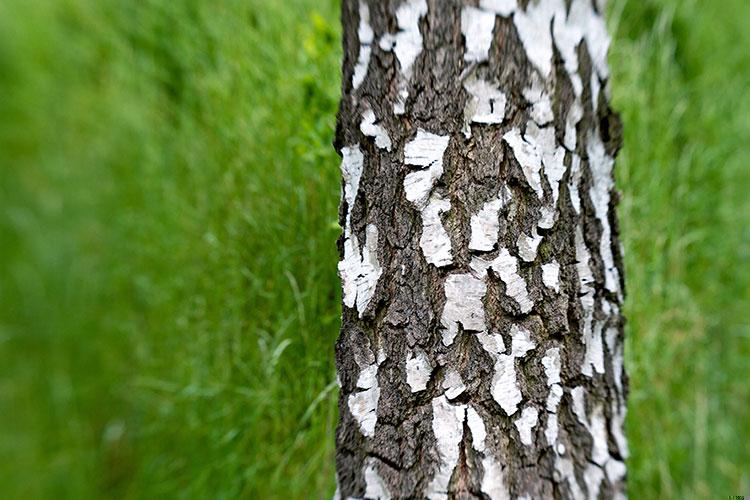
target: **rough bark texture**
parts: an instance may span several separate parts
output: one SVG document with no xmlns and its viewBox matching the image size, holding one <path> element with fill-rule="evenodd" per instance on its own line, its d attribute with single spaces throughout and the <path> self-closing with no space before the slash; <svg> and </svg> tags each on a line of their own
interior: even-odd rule
<svg viewBox="0 0 750 500">
<path fill-rule="evenodd" d="M 614 208 L 617 200 L 612 177 L 613 159 L 620 145 L 620 122 L 608 105 L 606 55 L 609 42 L 602 14 L 603 0 L 343 0 L 344 35 L 343 91 L 335 145 L 342 155 L 341 256 L 339 267 L 344 293 L 343 324 L 335 352 L 341 388 L 337 451 L 338 495 L 342 498 L 605 498 L 624 496 L 627 444 L 623 435 L 627 381 L 623 370 L 622 267 Z"/>
</svg>

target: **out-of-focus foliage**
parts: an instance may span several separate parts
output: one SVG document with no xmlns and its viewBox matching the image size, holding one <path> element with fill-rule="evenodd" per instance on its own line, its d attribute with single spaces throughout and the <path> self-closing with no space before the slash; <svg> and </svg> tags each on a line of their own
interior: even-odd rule
<svg viewBox="0 0 750 500">
<path fill-rule="evenodd" d="M 627 358 L 632 393 L 627 427 L 632 449 L 629 476 L 633 498 L 708 498 L 745 492 L 750 490 L 750 447 L 742 444 L 750 442 L 750 385 L 743 374 L 750 370 L 750 162 L 750 34 L 744 25 L 750 17 L 750 3 L 742 1 L 698 1 L 614 0 L 610 20 L 614 36 L 611 57 L 614 103 L 625 121 L 625 146 L 618 161 L 617 175 L 622 198 L 620 217 L 626 256 L 628 337 Z"/>
<path fill-rule="evenodd" d="M 0 498 L 330 498 L 333 491 L 333 436 L 337 412 L 332 348 L 338 329 L 340 293 L 335 269 L 339 186 L 338 159 L 331 145 L 339 89 L 340 31 L 336 1 L 185 0 L 0 0 Z M 617 166 L 628 277 L 628 356 L 632 393 L 628 430 L 631 438 L 630 482 L 633 498 L 695 498 L 749 491 L 750 387 L 743 379 L 750 366 L 750 272 L 748 179 L 750 152 L 750 34 L 743 29 L 750 7 L 745 1 L 611 0 L 613 98 L 625 121 L 625 146 Z"/>
</svg>

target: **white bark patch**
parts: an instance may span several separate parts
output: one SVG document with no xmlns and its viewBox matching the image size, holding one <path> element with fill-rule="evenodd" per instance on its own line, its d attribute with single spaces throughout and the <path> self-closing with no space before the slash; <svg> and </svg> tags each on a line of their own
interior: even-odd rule
<svg viewBox="0 0 750 500">
<path fill-rule="evenodd" d="M 602 234 L 600 240 L 600 253 L 604 264 L 605 286 L 609 291 L 620 294 L 619 279 L 619 274 L 615 264 L 611 244 L 611 231 L 608 214 L 609 212 L 610 194 L 614 186 L 612 175 L 614 160 L 607 154 L 599 134 L 590 134 L 587 144 L 587 150 L 593 181 L 589 194 L 595 210 L 595 214 L 602 227 Z"/>
<path fill-rule="evenodd" d="M 523 138 L 534 147 L 544 167 L 544 174 L 550 186 L 552 194 L 552 206 L 555 207 L 559 196 L 559 184 L 565 172 L 564 160 L 566 152 L 564 148 L 557 146 L 554 127 L 539 127 L 533 122 L 529 122 Z"/>
<path fill-rule="evenodd" d="M 356 281 L 357 291 L 357 309 L 361 317 L 367 307 L 375 291 L 378 280 L 382 272 L 377 256 L 378 240 L 378 231 L 376 226 L 369 224 L 366 228 L 366 241 L 365 246 L 362 251 L 362 261 Z"/>
<path fill-rule="evenodd" d="M 521 135 L 520 131 L 514 128 L 503 136 L 503 140 L 512 148 L 515 157 L 521 167 L 527 182 L 531 188 L 535 191 L 540 199 L 543 197 L 543 191 L 540 174 L 542 166 L 541 157 L 535 147 L 527 142 Z"/>
<path fill-rule="evenodd" d="M 483 493 L 493 500 L 510 500 L 511 496 L 507 486 L 505 484 L 505 480 L 502 465 L 497 459 L 491 456 L 485 456 L 482 461 L 483 471 L 484 472 L 482 482 L 480 486 Z"/>
<path fill-rule="evenodd" d="M 422 129 L 418 129 L 416 137 L 405 145 L 404 151 L 405 163 L 411 165 L 423 167 L 431 167 L 437 164 L 442 172 L 442 160 L 443 154 L 448 145 L 450 138 L 449 136 L 442 136 L 430 133 Z"/>
<path fill-rule="evenodd" d="M 566 15 L 556 15 L 553 24 L 553 35 L 556 46 L 562 57 L 566 70 L 570 76 L 576 97 L 580 97 L 582 92 L 582 82 L 578 73 L 579 68 L 577 48 L 583 38 L 583 34 L 580 26 L 567 22 Z"/>
<path fill-rule="evenodd" d="M 466 6 L 462 8 L 461 15 L 461 30 L 465 40 L 465 47 L 464 60 L 472 62 L 481 62 L 488 60 L 488 54 L 493 38 L 493 31 L 495 23 L 495 14 L 475 7 Z"/>
<path fill-rule="evenodd" d="M 540 127 L 533 121 L 529 121 L 523 137 L 518 129 L 514 129 L 506 133 L 502 139 L 511 147 L 529 185 L 537 194 L 541 200 L 544 196 L 544 190 L 542 184 L 542 175 L 548 181 L 552 196 L 552 204 L 544 209 L 538 226 L 547 229 L 553 227 L 559 193 L 559 185 L 566 169 L 564 163 L 566 152 L 565 148 L 557 146 L 554 126 Z"/>
<path fill-rule="evenodd" d="M 504 348 L 500 334 L 478 336 L 483 347 L 493 358 L 495 362 L 491 391 L 493 398 L 510 417 L 517 411 L 517 406 L 523 399 L 517 380 L 515 365 L 515 359 L 523 357 L 536 346 L 531 339 L 529 332 L 513 324 L 511 331 L 512 338 L 510 355 L 503 354 Z"/>
<path fill-rule="evenodd" d="M 577 214 L 580 214 L 581 210 L 581 205 L 580 196 L 578 188 L 581 179 L 580 158 L 579 156 L 574 154 L 572 157 L 571 168 L 571 175 L 569 185 L 569 192 L 570 202 Z"/>
<path fill-rule="evenodd" d="M 570 150 L 575 150 L 577 143 L 577 125 L 583 116 L 583 109 L 579 101 L 577 100 L 572 103 L 566 118 L 566 126 L 564 140 L 563 142 L 566 148 Z"/>
<path fill-rule="evenodd" d="M 556 383 L 556 384 L 551 385 L 546 405 L 547 410 L 552 413 L 556 413 L 559 404 L 562 398 L 563 394 L 563 390 L 561 385 Z"/>
<path fill-rule="evenodd" d="M 606 340 L 610 356 L 612 367 L 614 380 L 618 393 L 620 397 L 624 396 L 622 383 L 623 371 L 623 349 L 622 344 L 618 342 L 619 331 L 615 328 L 611 327 L 607 329 L 606 336 Z"/>
<path fill-rule="evenodd" d="M 619 333 L 617 329 L 609 326 L 606 333 L 606 340 L 609 351 L 613 354 L 617 351 L 620 345 L 618 341 L 618 337 Z M 616 304 L 613 304 L 604 297 L 601 301 L 602 312 L 603 311 L 605 315 L 619 314 L 620 310 Z"/>
<path fill-rule="evenodd" d="M 604 466 L 609 459 L 609 455 L 607 441 L 607 426 L 605 417 L 601 406 L 596 406 L 590 416 L 590 432 L 593 438 L 592 451 L 592 460 L 600 466 Z"/>
<path fill-rule="evenodd" d="M 528 58 L 545 79 L 551 75 L 553 50 L 552 45 L 553 39 L 564 60 L 566 69 L 572 77 L 576 94 L 580 95 L 580 79 L 576 80 L 578 69 L 578 62 L 575 50 L 584 36 L 595 68 L 600 77 L 606 78 L 608 74 L 606 57 L 610 41 L 607 33 L 605 21 L 594 9 L 591 0 L 573 0 L 568 16 L 564 0 L 541 0 L 529 4 L 526 11 L 517 10 L 513 18 Z M 554 18 L 552 34 L 550 28 Z"/>
<path fill-rule="evenodd" d="M 547 206 L 542 206 L 544 207 L 540 207 L 540 218 L 537 224 L 539 228 L 546 229 L 550 229 L 554 226 L 556 214 L 556 208 L 551 207 Z"/>
<path fill-rule="evenodd" d="M 511 329 L 512 343 L 511 354 L 515 357 L 523 357 L 527 353 L 536 347 L 536 346 L 532 339 L 529 331 L 516 325 L 512 325 Z"/>
<path fill-rule="evenodd" d="M 451 241 L 449 236 L 442 223 L 440 216 L 443 212 L 450 210 L 451 206 L 450 201 L 444 199 L 437 195 L 432 195 L 427 205 L 422 211 L 423 230 L 420 239 L 420 246 L 427 262 L 433 264 L 437 267 L 443 267 L 452 263 L 452 256 Z"/>
<path fill-rule="evenodd" d="M 595 110 L 597 106 L 596 101 L 601 88 L 599 78 L 606 79 L 609 73 L 606 58 L 610 41 L 607 33 L 604 19 L 594 8 L 593 3 L 589 0 L 573 0 L 568 13 L 564 0 L 540 0 L 529 4 L 526 10 L 517 10 L 513 19 L 528 58 L 545 81 L 551 76 L 553 49 L 553 42 L 560 52 L 567 72 L 571 80 L 575 96 L 573 104 L 566 117 L 564 144 L 570 150 L 574 150 L 577 142 L 576 126 L 584 114 L 580 100 L 583 89 L 583 83 L 579 74 L 578 47 L 584 38 L 595 69 L 592 75 L 592 103 Z M 536 123 L 542 125 L 550 122 L 552 110 L 541 84 L 535 81 L 531 88 L 525 90 L 525 96 L 532 104 L 531 117 Z M 547 174 L 553 184 L 555 173 L 548 170 Z"/>
<path fill-rule="evenodd" d="M 564 163 L 566 152 L 563 147 L 556 147 L 553 153 L 551 149 L 546 149 L 543 156 L 544 170 L 552 192 L 553 204 L 555 207 L 559 198 L 559 186 L 566 170 Z"/>
<path fill-rule="evenodd" d="M 357 423 L 362 434 L 367 437 L 373 437 L 377 419 L 377 408 L 379 399 L 380 391 L 377 380 L 377 372 L 380 365 L 385 359 L 385 354 L 381 347 L 376 358 L 368 351 L 366 356 L 360 356 L 355 358 L 356 362 L 360 369 L 356 384 L 358 391 L 349 395 L 347 401 L 350 412 Z"/>
<path fill-rule="evenodd" d="M 518 260 L 510 254 L 507 249 L 501 249 L 497 257 L 490 261 L 478 258 L 474 258 L 469 265 L 478 275 L 483 276 L 487 273 L 488 269 L 492 268 L 499 276 L 505 285 L 506 289 L 506 294 L 517 302 L 520 307 L 522 313 L 526 313 L 530 312 L 534 304 L 529 295 L 525 280 L 518 273 Z"/>
<path fill-rule="evenodd" d="M 357 238 L 351 234 L 351 214 L 358 190 L 363 168 L 363 156 L 359 146 L 342 147 L 342 157 L 341 170 L 344 183 L 344 199 L 347 205 L 347 211 L 344 230 L 345 235 L 344 252 L 344 259 L 337 265 L 341 276 L 343 293 L 343 302 L 348 307 L 354 307 L 356 300 L 356 269 L 362 260 L 359 251 L 359 244 Z"/>
<path fill-rule="evenodd" d="M 371 224 L 366 227 L 365 234 L 365 247 L 360 249 L 360 244 L 357 237 L 351 232 L 351 212 L 356 199 L 363 168 L 363 155 L 358 145 L 342 148 L 342 160 L 341 169 L 344 182 L 344 199 L 347 205 L 347 211 L 344 230 L 345 239 L 344 244 L 344 259 L 338 263 L 338 267 L 342 282 L 343 296 L 343 302 L 348 307 L 356 307 L 361 317 L 368 305 L 375 291 L 378 280 L 382 272 L 377 256 L 378 240 L 378 232 L 377 227 Z"/>
<path fill-rule="evenodd" d="M 444 345 L 448 346 L 452 344 L 458 332 L 459 324 L 466 330 L 479 332 L 485 330 L 485 318 L 483 300 L 486 293 L 486 283 L 482 280 L 469 273 L 465 274 L 452 274 L 447 277 L 444 286 L 446 301 L 441 318 L 441 323 L 443 327 L 442 339 Z"/>
<path fill-rule="evenodd" d="M 369 389 L 377 385 L 377 376 L 378 364 L 370 364 L 361 369 L 361 370 L 356 383 L 357 388 L 364 389 Z"/>
<path fill-rule="evenodd" d="M 572 406 L 573 411 L 581 424 L 587 429 L 589 428 L 588 418 L 586 413 L 585 404 L 585 389 L 581 386 L 577 386 L 571 390 Z"/>
<path fill-rule="evenodd" d="M 519 255 L 525 262 L 533 262 L 536 258 L 538 248 L 544 238 L 534 230 L 532 235 L 530 236 L 524 233 L 520 234 L 517 241 L 517 246 Z"/>
<path fill-rule="evenodd" d="M 355 235 L 349 234 L 344 243 L 344 259 L 337 265 L 342 279 L 344 298 L 344 304 L 348 307 L 356 307 L 361 318 L 374 294 L 378 280 L 382 272 L 377 256 L 378 240 L 377 226 L 370 224 L 366 228 L 366 235 L 365 246 L 360 250 L 358 240 Z"/>
<path fill-rule="evenodd" d="M 443 156 L 450 140 L 450 136 L 441 136 L 427 132 L 422 129 L 418 129 L 416 137 L 404 146 L 404 160 L 406 164 L 421 167 L 422 170 L 410 173 L 406 177 L 404 183 L 406 198 L 420 209 L 423 209 L 436 182 L 443 175 Z"/>
<path fill-rule="evenodd" d="M 504 17 L 508 17 L 516 10 L 517 6 L 517 0 L 480 0 L 480 7 L 486 10 L 491 11 Z"/>
<path fill-rule="evenodd" d="M 397 96 L 396 101 L 393 106 L 393 111 L 395 115 L 403 115 L 405 112 L 406 100 L 408 97 L 408 93 L 407 84 L 401 81 L 398 85 L 398 92 Z"/>
<path fill-rule="evenodd" d="M 431 192 L 434 185 L 442 173 L 442 164 L 439 170 L 436 166 L 426 170 L 421 170 L 407 174 L 404 181 L 405 197 L 410 201 L 421 211 L 425 208 Z"/>
<path fill-rule="evenodd" d="M 409 352 L 406 359 L 406 373 L 407 383 L 410 387 L 412 393 L 425 390 L 430 379 L 432 367 L 424 351 L 417 348 L 414 352 Z"/>
<path fill-rule="evenodd" d="M 586 40 L 587 47 L 597 73 L 602 79 L 606 79 L 609 75 L 609 71 L 607 61 L 607 55 L 610 43 L 610 38 L 607 31 L 605 19 L 593 9 L 593 6 L 590 0 L 573 0 L 568 18 L 568 23 L 574 25 L 579 26 Z"/>
<path fill-rule="evenodd" d="M 362 173 L 364 157 L 358 145 L 353 146 L 347 146 L 342 148 L 342 156 L 341 171 L 344 182 L 344 198 L 347 204 L 347 226 L 352 208 L 357 194 Z"/>
<path fill-rule="evenodd" d="M 604 478 L 603 470 L 599 466 L 592 464 L 588 464 L 583 473 L 589 500 L 598 500 L 600 487 L 601 483 Z"/>
<path fill-rule="evenodd" d="M 396 12 L 397 23 L 400 31 L 394 36 L 394 45 L 393 49 L 399 61 L 401 68 L 401 72 L 408 77 L 411 75 L 411 69 L 414 62 L 422 50 L 422 37 L 419 28 L 419 19 L 426 14 L 428 10 L 427 4 L 425 0 L 408 0 L 399 6 Z"/>
<path fill-rule="evenodd" d="M 545 437 L 548 445 L 553 447 L 558 437 L 558 422 L 556 413 L 549 413 L 547 419 L 547 424 L 545 430 Z"/>
<path fill-rule="evenodd" d="M 471 234 L 469 249 L 477 251 L 489 251 L 493 250 L 498 240 L 500 227 L 499 220 L 499 213 L 504 205 L 504 201 L 500 197 L 485 203 L 479 212 L 473 215 L 470 222 Z"/>
<path fill-rule="evenodd" d="M 486 448 L 485 441 L 487 434 L 483 419 L 472 406 L 468 406 L 466 414 L 467 418 L 467 423 L 472 435 L 472 444 L 475 450 L 480 453 L 484 453 Z"/>
<path fill-rule="evenodd" d="M 466 388 L 460 375 L 457 371 L 448 367 L 442 386 L 445 391 L 444 394 L 449 399 L 454 399 L 463 393 L 466 389 Z"/>
<path fill-rule="evenodd" d="M 580 100 L 583 89 L 583 83 L 579 73 L 579 63 L 577 53 L 579 45 L 584 38 L 595 67 L 596 84 L 592 84 L 592 98 L 596 99 L 600 90 L 598 78 L 606 79 L 609 72 L 606 63 L 606 56 L 609 44 L 609 39 L 603 17 L 594 10 L 591 0 L 573 0 L 569 13 L 563 0 L 541 0 L 531 3 L 525 12 L 520 10 L 514 14 L 514 22 L 529 59 L 539 71 L 544 80 L 550 77 L 552 65 L 553 42 L 560 52 L 567 72 L 571 80 L 575 97 L 574 103 L 566 118 L 565 145 L 570 151 L 576 148 L 576 126 L 582 117 L 583 111 Z M 541 89 L 535 89 L 533 85 L 527 97 L 532 104 L 532 119 L 541 125 L 547 123 L 549 115 Z"/>
<path fill-rule="evenodd" d="M 552 261 L 552 262 L 542 265 L 542 280 L 545 286 L 559 293 L 560 291 L 560 282 L 559 278 L 560 266 L 556 261 Z"/>
<path fill-rule="evenodd" d="M 437 449 L 439 461 L 437 471 L 425 491 L 425 496 L 431 499 L 448 499 L 447 492 L 451 476 L 458 462 L 460 450 L 459 446 L 463 436 L 463 425 L 466 415 L 466 405 L 452 405 L 444 395 L 433 398 L 432 404 L 433 412 L 432 428 L 437 444 Z"/>
<path fill-rule="evenodd" d="M 582 307 L 584 316 L 583 327 L 583 342 L 586 347 L 586 352 L 581 370 L 583 374 L 589 377 L 593 376 L 592 367 L 599 373 L 604 373 L 604 356 L 601 332 L 601 327 L 594 328 L 593 319 L 595 301 L 594 298 L 593 275 L 589 265 L 590 254 L 584 240 L 581 225 L 576 228 L 575 240 L 577 261 L 576 266 L 579 279 L 580 293 L 580 303 Z"/>
<path fill-rule="evenodd" d="M 542 364 L 544 368 L 547 379 L 547 384 L 550 386 L 560 383 L 561 360 L 560 359 L 559 348 L 551 348 L 546 351 L 545 355 L 542 359 Z"/>
<path fill-rule="evenodd" d="M 591 95 L 592 107 L 595 114 L 597 112 L 599 96 L 601 91 L 601 84 L 598 75 L 594 72 L 592 72 L 591 79 Z"/>
<path fill-rule="evenodd" d="M 363 118 L 359 128 L 364 135 L 374 138 L 376 146 L 381 149 L 386 149 L 387 151 L 391 151 L 392 143 L 387 131 L 381 126 L 376 123 L 376 118 L 373 109 L 367 109 L 363 114 Z"/>
<path fill-rule="evenodd" d="M 385 360 L 386 359 L 386 355 L 384 350 L 382 346 L 378 349 L 378 351 L 376 361 L 378 365 L 382 364 Z"/>
<path fill-rule="evenodd" d="M 529 60 L 539 71 L 544 78 L 549 77 L 552 67 L 552 58 L 553 54 L 551 32 L 551 22 L 557 8 L 562 4 L 562 0 L 543 0 L 536 2 L 530 2 L 525 11 L 519 9 L 515 13 L 513 20 Z"/>
<path fill-rule="evenodd" d="M 607 421 L 601 405 L 595 406 L 590 415 L 587 415 L 585 405 L 585 391 L 583 387 L 579 386 L 570 391 L 573 401 L 573 411 L 579 421 L 588 431 L 592 438 L 591 463 L 584 472 L 584 476 L 590 499 L 598 498 L 600 483 L 604 476 L 605 469 L 611 482 L 621 480 L 625 473 L 624 464 L 610 455 L 608 445 Z M 614 440 L 618 442 L 618 436 L 613 431 Z"/>
<path fill-rule="evenodd" d="M 361 85 L 367 73 L 372 49 L 371 45 L 374 39 L 374 33 L 369 23 L 370 21 L 369 9 L 366 2 L 360 0 L 359 5 L 359 18 L 358 35 L 360 47 L 359 48 L 359 53 L 352 77 L 352 85 L 355 90 Z"/>
<path fill-rule="evenodd" d="M 610 482 L 614 484 L 624 479 L 626 475 L 626 468 L 625 464 L 621 461 L 614 459 L 612 459 L 606 464 L 605 471 Z"/>
<path fill-rule="evenodd" d="M 425 0 L 407 0 L 399 6 L 395 13 L 399 32 L 393 33 L 388 33 L 381 36 L 379 43 L 380 48 L 385 51 L 393 51 L 399 62 L 401 77 L 398 83 L 398 92 L 397 101 L 394 105 L 394 113 L 399 116 L 405 112 L 405 103 L 408 96 L 408 81 L 412 74 L 412 66 L 422 51 L 423 41 L 419 28 L 419 20 L 427 13 L 428 8 Z"/>
<path fill-rule="evenodd" d="M 367 437 L 373 437 L 375 428 L 377 421 L 377 415 L 376 413 L 380 394 L 380 390 L 376 382 L 373 386 L 361 391 L 350 394 L 347 401 L 349 410 L 352 415 L 357 422 L 362 434 Z"/>
<path fill-rule="evenodd" d="M 482 418 L 472 406 L 468 406 L 466 410 L 466 420 L 472 436 L 472 446 L 479 453 L 484 455 L 482 460 L 483 476 L 481 487 L 482 492 L 493 500 L 510 500 L 509 492 L 505 482 L 502 465 L 495 457 L 490 454 L 486 443 L 487 437 L 486 427 Z"/>
<path fill-rule="evenodd" d="M 376 460 L 373 458 L 368 458 L 364 470 L 364 477 L 366 485 L 365 498 L 370 498 L 382 500 L 390 500 L 392 497 L 385 482 L 378 473 L 376 467 Z"/>
<path fill-rule="evenodd" d="M 538 421 L 538 410 L 533 407 L 528 407 L 523 410 L 519 419 L 516 419 L 514 423 L 518 431 L 522 443 L 528 446 L 533 444 L 532 432 Z"/>
<path fill-rule="evenodd" d="M 595 321 L 590 336 L 584 339 L 586 344 L 586 350 L 584 359 L 584 363 L 582 371 L 586 376 L 593 376 L 591 369 L 601 374 L 605 373 L 604 358 L 604 354 L 602 334 L 602 323 L 599 321 Z"/>
<path fill-rule="evenodd" d="M 491 393 L 494 399 L 509 416 L 513 415 L 517 410 L 517 406 L 523 399 L 517 380 L 513 355 L 503 355 L 497 357 L 495 365 L 495 370 L 491 387 Z"/>
<path fill-rule="evenodd" d="M 485 351 L 494 356 L 502 354 L 506 351 L 502 337 L 500 334 L 494 333 L 478 332 L 477 338 Z"/>
<path fill-rule="evenodd" d="M 506 249 L 502 249 L 498 256 L 493 262 L 491 266 L 498 274 L 506 286 L 506 294 L 516 300 L 520 307 L 522 313 L 526 313 L 530 312 L 534 304 L 529 296 L 527 286 L 525 281 L 518 273 L 518 264 L 516 258 L 512 256 Z"/>
<path fill-rule="evenodd" d="M 574 466 L 572 460 L 565 458 L 557 457 L 555 461 L 555 471 L 559 478 L 566 481 L 571 492 L 571 498 L 578 500 L 584 498 L 584 495 L 576 479 Z"/>
<path fill-rule="evenodd" d="M 500 124 L 504 119 L 507 100 L 505 93 L 500 90 L 494 83 L 479 79 L 472 76 L 465 81 L 464 87 L 471 96 L 466 105 L 465 116 L 468 121 L 484 124 Z M 493 20 L 494 25 L 494 15 L 490 14 Z M 473 8 L 467 6 L 464 10 Z"/>
<path fill-rule="evenodd" d="M 545 430 L 545 435 L 548 445 L 553 446 L 557 440 L 558 436 L 558 427 L 557 410 L 563 395 L 563 389 L 557 382 L 551 386 L 546 403 L 546 408 L 548 412 L 547 423 Z M 565 451 L 561 452 L 558 449 L 558 453 L 562 454 Z M 565 448 L 560 442 L 560 447 Z"/>
<path fill-rule="evenodd" d="M 532 77 L 532 85 L 524 90 L 523 94 L 525 99 L 532 105 L 531 116 L 532 120 L 539 126 L 543 126 L 550 123 L 554 120 L 554 116 L 551 98 L 549 94 L 545 89 L 539 77 L 535 73 Z"/>
<path fill-rule="evenodd" d="M 620 456 L 626 459 L 629 455 L 629 449 L 627 440 L 624 434 L 624 424 L 627 409 L 625 405 L 620 406 L 616 401 L 613 401 L 611 406 L 612 412 L 612 417 L 610 423 L 610 430 L 616 442 Z"/>
<path fill-rule="evenodd" d="M 451 137 L 437 135 L 418 129 L 416 137 L 404 146 L 404 160 L 406 164 L 421 167 L 421 170 L 407 174 L 404 181 L 405 197 L 420 210 L 423 223 L 423 230 L 420 239 L 420 245 L 427 262 L 439 267 L 445 266 L 452 263 L 452 252 L 450 238 L 441 221 L 440 214 L 450 210 L 450 201 L 444 199 L 437 195 L 431 194 L 435 184 L 443 173 L 443 156 Z"/>
</svg>

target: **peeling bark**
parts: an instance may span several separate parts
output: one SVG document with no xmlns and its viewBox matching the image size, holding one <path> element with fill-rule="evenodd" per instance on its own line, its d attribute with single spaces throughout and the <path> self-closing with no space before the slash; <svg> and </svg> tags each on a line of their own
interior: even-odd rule
<svg viewBox="0 0 750 500">
<path fill-rule="evenodd" d="M 619 120 L 608 104 L 607 34 L 599 0 L 343 0 L 344 52 L 342 95 L 335 144 L 341 154 L 343 179 L 339 270 L 343 289 L 343 322 L 335 353 L 341 390 L 337 436 L 337 495 L 341 498 L 590 498 L 615 498 L 625 496 L 627 443 L 623 431 L 628 383 L 623 366 L 623 277 L 615 209 L 617 197 L 611 172 L 620 142 Z"/>
</svg>

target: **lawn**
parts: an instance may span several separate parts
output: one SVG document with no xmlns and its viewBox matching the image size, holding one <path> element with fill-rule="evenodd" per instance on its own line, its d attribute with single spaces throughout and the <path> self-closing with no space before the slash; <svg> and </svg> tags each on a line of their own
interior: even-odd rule
<svg viewBox="0 0 750 500">
<path fill-rule="evenodd" d="M 339 160 L 331 145 L 339 93 L 340 33 L 337 2 L 329 0 L 237 1 L 0 0 L 0 498 L 330 498 L 333 491 L 333 443 L 337 398 L 332 349 L 339 327 L 340 299 L 335 242 L 338 235 Z M 627 277 L 627 365 L 630 375 L 630 491 L 633 498 L 710 498 L 750 492 L 750 195 L 750 30 L 750 4 L 744 0 L 610 0 L 612 98 L 625 123 L 625 144 L 616 166 Z"/>
</svg>

